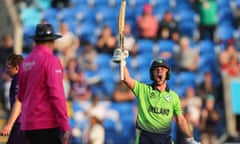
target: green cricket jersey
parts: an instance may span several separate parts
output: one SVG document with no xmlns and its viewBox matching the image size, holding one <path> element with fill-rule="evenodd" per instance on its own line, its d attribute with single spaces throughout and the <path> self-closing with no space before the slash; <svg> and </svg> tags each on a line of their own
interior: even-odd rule
<svg viewBox="0 0 240 144">
<path fill-rule="evenodd" d="M 143 130 L 150 132 L 157 133 L 163 133 L 170 130 L 171 128 L 171 123 L 173 115 L 177 115 L 182 114 L 182 111 L 179 96 L 173 91 L 172 90 L 168 91 L 164 91 L 160 92 L 159 90 L 155 89 L 150 85 L 145 84 L 138 81 L 135 81 L 135 83 L 133 91 L 137 98 L 138 102 L 137 126 L 138 127 Z"/>
</svg>

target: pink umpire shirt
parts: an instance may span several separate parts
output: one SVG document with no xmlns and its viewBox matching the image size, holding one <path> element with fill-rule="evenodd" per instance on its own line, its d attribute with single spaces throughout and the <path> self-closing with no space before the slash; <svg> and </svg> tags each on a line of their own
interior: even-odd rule
<svg viewBox="0 0 240 144">
<path fill-rule="evenodd" d="M 53 128 L 60 127 L 64 131 L 68 131 L 69 129 L 68 119 L 66 107 L 66 103 L 63 86 L 62 80 L 63 76 L 63 69 L 58 58 L 54 56 L 52 51 L 48 48 L 43 46 L 37 46 L 23 62 L 20 69 L 19 76 L 19 88 L 18 97 L 22 104 L 22 110 L 20 118 L 21 126 L 21 130 L 33 130 L 40 129 Z"/>
</svg>

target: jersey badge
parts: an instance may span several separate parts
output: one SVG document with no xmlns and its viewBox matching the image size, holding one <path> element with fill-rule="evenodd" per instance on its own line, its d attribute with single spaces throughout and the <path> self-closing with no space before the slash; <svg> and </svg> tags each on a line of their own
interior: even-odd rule
<svg viewBox="0 0 240 144">
<path fill-rule="evenodd" d="M 167 101 L 171 101 L 172 99 L 173 98 L 169 95 L 166 95 L 165 97 Z"/>
</svg>

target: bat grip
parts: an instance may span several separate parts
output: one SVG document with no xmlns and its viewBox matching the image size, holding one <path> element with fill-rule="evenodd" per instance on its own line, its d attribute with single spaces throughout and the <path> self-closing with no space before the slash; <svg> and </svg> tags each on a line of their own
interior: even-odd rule
<svg viewBox="0 0 240 144">
<path fill-rule="evenodd" d="M 124 65 L 124 61 L 122 59 L 120 62 L 120 79 L 123 80 L 124 80 L 124 70 L 123 72 Z"/>
<path fill-rule="evenodd" d="M 124 59 L 123 61 L 124 56 L 123 51 L 124 47 L 123 49 L 124 45 L 124 39 L 123 34 L 120 34 L 120 43 L 121 55 L 120 68 L 120 79 L 123 80 L 124 80 L 124 69 L 123 71 L 124 65 Z"/>
</svg>

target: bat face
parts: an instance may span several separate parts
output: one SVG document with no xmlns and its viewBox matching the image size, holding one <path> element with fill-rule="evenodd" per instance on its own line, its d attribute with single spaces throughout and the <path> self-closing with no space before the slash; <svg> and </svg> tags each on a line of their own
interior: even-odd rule
<svg viewBox="0 0 240 144">
<path fill-rule="evenodd" d="M 118 32 L 119 36 L 120 52 L 121 53 L 120 56 L 120 79 L 123 80 L 124 80 L 123 64 L 123 54 L 122 54 L 124 50 L 124 34 L 125 18 L 126 4 L 126 0 L 122 0 L 122 1 L 119 14 L 118 21 Z"/>
<path fill-rule="evenodd" d="M 124 32 L 125 18 L 126 4 L 126 0 L 122 0 L 122 1 L 119 14 L 118 21 L 118 31 L 120 37 L 122 35 L 123 37 Z"/>
</svg>

